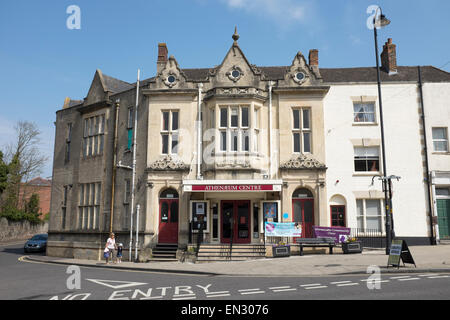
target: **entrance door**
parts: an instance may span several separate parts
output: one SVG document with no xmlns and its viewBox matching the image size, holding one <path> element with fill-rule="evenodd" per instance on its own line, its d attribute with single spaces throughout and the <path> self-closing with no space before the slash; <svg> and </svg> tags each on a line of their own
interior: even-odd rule
<svg viewBox="0 0 450 320">
<path fill-rule="evenodd" d="M 178 195 L 175 190 L 174 193 L 166 192 L 166 191 L 161 194 L 159 205 L 160 209 L 160 219 L 159 228 L 158 243 L 178 243 L 178 220 L 179 210 Z"/>
<path fill-rule="evenodd" d="M 314 211 L 313 206 L 314 206 L 313 199 L 293 199 L 293 209 L 294 213 L 293 215 L 295 223 L 301 223 L 302 227 L 302 238 L 312 238 L 313 236 L 314 215 Z"/>
<path fill-rule="evenodd" d="M 450 239 L 450 199 L 436 199 L 438 217 L 439 235 L 440 239 Z"/>
<path fill-rule="evenodd" d="M 227 200 L 221 202 L 222 229 L 221 235 L 221 239 L 222 243 L 230 243 L 231 238 L 234 243 L 250 243 L 251 239 L 250 210 L 250 201 L 246 200 L 232 201 Z"/>
</svg>

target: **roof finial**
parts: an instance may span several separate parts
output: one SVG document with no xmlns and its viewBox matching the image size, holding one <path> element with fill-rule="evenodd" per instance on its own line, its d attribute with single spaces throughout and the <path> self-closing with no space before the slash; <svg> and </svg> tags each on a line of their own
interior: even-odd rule
<svg viewBox="0 0 450 320">
<path fill-rule="evenodd" d="M 237 26 L 235 26 L 235 31 L 232 37 L 233 41 L 234 39 L 234 44 L 237 44 L 237 41 L 240 37 L 238 33 L 237 32 Z"/>
</svg>

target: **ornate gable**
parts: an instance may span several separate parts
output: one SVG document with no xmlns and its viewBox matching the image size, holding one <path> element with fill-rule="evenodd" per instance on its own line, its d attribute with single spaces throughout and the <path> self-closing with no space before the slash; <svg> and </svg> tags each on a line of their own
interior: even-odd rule
<svg viewBox="0 0 450 320">
<path fill-rule="evenodd" d="M 172 54 L 168 60 L 164 68 L 158 73 L 156 77 L 156 81 L 159 87 L 169 89 L 174 88 L 183 87 L 187 81 L 187 77 L 179 66 L 176 60 Z"/>
<path fill-rule="evenodd" d="M 279 84 L 280 86 L 291 87 L 305 86 L 316 85 L 322 82 L 320 75 L 317 74 L 316 70 L 308 65 L 306 60 L 302 53 L 298 52 L 295 57 L 291 65 L 288 69 L 285 75 L 284 80 L 281 80 Z"/>
<path fill-rule="evenodd" d="M 167 155 L 163 157 L 150 164 L 148 168 L 147 167 L 147 171 L 189 171 L 190 169 L 189 165 L 186 164 L 176 157 L 172 157 L 171 155 Z"/>
<path fill-rule="evenodd" d="M 298 170 L 326 170 L 327 168 L 324 164 L 319 161 L 311 156 L 301 155 L 298 156 L 293 158 L 280 165 L 280 169 L 283 170 L 291 169 Z"/>
</svg>

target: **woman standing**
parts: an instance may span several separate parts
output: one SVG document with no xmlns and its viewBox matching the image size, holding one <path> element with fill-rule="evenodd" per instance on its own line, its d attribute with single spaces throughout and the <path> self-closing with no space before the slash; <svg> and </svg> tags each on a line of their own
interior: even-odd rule
<svg viewBox="0 0 450 320">
<path fill-rule="evenodd" d="M 106 244 L 106 248 L 104 249 L 108 249 L 109 253 L 109 257 L 107 257 L 106 258 L 106 262 L 108 265 L 109 261 L 108 261 L 110 257 L 111 261 L 113 261 L 114 254 L 114 250 L 116 249 L 115 237 L 114 233 L 110 233 L 110 237 L 107 240 Z"/>
</svg>

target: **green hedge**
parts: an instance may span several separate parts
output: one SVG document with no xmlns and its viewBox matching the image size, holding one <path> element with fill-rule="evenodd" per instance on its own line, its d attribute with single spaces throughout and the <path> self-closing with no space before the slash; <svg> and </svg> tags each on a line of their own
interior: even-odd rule
<svg viewBox="0 0 450 320">
<path fill-rule="evenodd" d="M 36 214 L 27 213 L 17 209 L 10 209 L 5 212 L 0 213 L 0 217 L 4 217 L 9 220 L 12 221 L 28 221 L 31 223 L 39 224 L 42 223 L 42 222 Z"/>
</svg>

